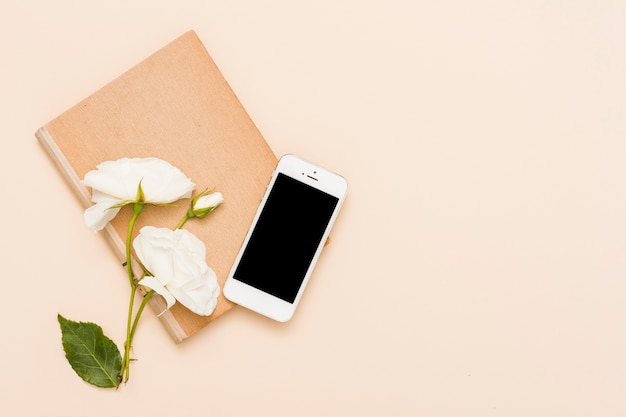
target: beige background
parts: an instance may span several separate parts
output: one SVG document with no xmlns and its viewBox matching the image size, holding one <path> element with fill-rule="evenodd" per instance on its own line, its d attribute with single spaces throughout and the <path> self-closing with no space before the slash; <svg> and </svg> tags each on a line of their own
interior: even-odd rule
<svg viewBox="0 0 626 417">
<path fill-rule="evenodd" d="M 626 416 L 626 4 L 622 1 L 458 1 L 342 0 L 318 2 L 268 1 L 97 1 L 5 1 L 0 20 L 0 140 L 2 291 L 0 306 L 2 324 L 0 402 L 5 415 L 107 416 L 112 415 L 261 416 Z M 85 229 L 80 206 L 32 135 L 40 126 L 188 29 L 195 29 L 276 154 L 296 153 L 342 173 L 350 182 L 349 197 L 294 320 L 281 326 L 238 307 L 181 345 L 174 345 L 151 312 L 146 314 L 137 332 L 131 382 L 117 391 L 97 390 L 77 379 L 63 357 L 56 314 L 99 323 L 116 342 L 123 343 L 127 282 L 103 238 Z"/>
</svg>

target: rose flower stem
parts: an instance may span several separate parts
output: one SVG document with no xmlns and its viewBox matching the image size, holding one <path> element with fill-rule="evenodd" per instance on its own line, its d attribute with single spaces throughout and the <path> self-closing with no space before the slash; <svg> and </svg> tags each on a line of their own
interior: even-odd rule
<svg viewBox="0 0 626 417">
<path fill-rule="evenodd" d="M 126 382 L 129 378 L 130 350 L 131 346 L 131 339 L 130 339 L 132 316 L 134 300 L 135 295 L 137 286 L 133 284 L 131 291 L 129 307 L 127 323 L 127 335 L 125 343 L 125 349 L 120 376 L 124 376 L 124 382 Z"/>
<path fill-rule="evenodd" d="M 155 292 L 154 290 L 150 290 L 144 297 L 140 306 L 137 312 L 131 329 L 130 336 L 131 342 L 134 337 L 135 332 L 140 318 L 145 307 L 150 299 L 154 294 Z"/>
<path fill-rule="evenodd" d="M 194 217 L 192 210 L 187 211 L 175 228 L 176 229 L 181 229 L 188 219 Z"/>
<path fill-rule="evenodd" d="M 120 376 L 124 375 L 124 381 L 126 382 L 129 378 L 130 353 L 131 345 L 131 326 L 134 301 L 137 285 L 134 279 L 134 275 L 132 270 L 131 257 L 131 250 L 132 236 L 135 223 L 142 211 L 144 204 L 140 202 L 135 202 L 133 205 L 133 215 L 129 223 L 126 240 L 126 260 L 127 268 L 131 290 L 127 322 L 127 335 L 125 345 L 125 351 Z"/>
<path fill-rule="evenodd" d="M 132 269 L 131 256 L 131 250 L 132 236 L 135 223 L 137 219 L 143 210 L 144 204 L 136 201 L 133 205 L 133 215 L 130 221 L 127 233 L 126 240 L 126 264 L 131 288 L 136 285 Z"/>
</svg>

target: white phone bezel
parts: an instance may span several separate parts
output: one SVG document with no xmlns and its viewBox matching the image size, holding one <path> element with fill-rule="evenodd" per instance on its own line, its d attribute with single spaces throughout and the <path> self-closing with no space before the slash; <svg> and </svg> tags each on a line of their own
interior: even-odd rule
<svg viewBox="0 0 626 417">
<path fill-rule="evenodd" d="M 290 319 L 293 315 L 318 259 L 343 202 L 347 191 L 347 182 L 343 177 L 291 154 L 286 154 L 279 160 L 249 229 L 227 278 L 223 289 L 225 297 L 231 301 L 258 313 L 280 322 L 284 322 Z M 279 173 L 286 175 L 338 198 L 338 202 L 329 221 L 323 236 L 307 271 L 293 303 L 290 303 L 237 280 L 233 276 L 258 220 Z"/>
</svg>

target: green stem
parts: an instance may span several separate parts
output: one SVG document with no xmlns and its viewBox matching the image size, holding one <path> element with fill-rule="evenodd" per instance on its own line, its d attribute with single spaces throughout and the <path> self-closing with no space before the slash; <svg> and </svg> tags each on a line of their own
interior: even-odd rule
<svg viewBox="0 0 626 417">
<path fill-rule="evenodd" d="M 135 332 L 140 318 L 145 307 L 150 299 L 154 294 L 155 292 L 154 290 L 150 290 L 144 297 L 140 306 L 137 312 L 130 332 L 130 336 L 131 342 L 134 337 Z"/>
<path fill-rule="evenodd" d="M 137 285 L 133 283 L 131 288 L 131 292 L 129 306 L 127 322 L 127 334 L 124 351 L 125 350 L 123 359 L 122 364 L 122 368 L 120 372 L 120 376 L 123 377 L 125 383 L 129 379 L 131 339 L 131 328 L 134 299 L 137 287 Z"/>
<path fill-rule="evenodd" d="M 131 339 L 132 314 L 133 312 L 134 301 L 137 285 L 134 278 L 134 274 L 132 269 L 131 254 L 132 237 L 135 223 L 142 211 L 144 204 L 140 202 L 135 202 L 133 205 L 133 215 L 129 223 L 126 239 L 126 264 L 131 290 L 128 313 L 127 324 L 127 335 L 124 350 L 125 350 L 120 373 L 120 378 L 123 378 L 125 382 L 129 379 Z"/>
<path fill-rule="evenodd" d="M 145 295 L 137 312 L 131 326 L 132 308 L 133 302 L 130 305 L 127 328 L 127 338 L 125 344 L 125 352 L 120 373 L 120 377 L 124 380 L 124 382 L 128 381 L 130 372 L 130 351 L 138 323 L 143 311 L 149 300 L 156 291 L 152 290 Z M 133 299 L 134 300 L 135 293 L 137 287 L 135 287 L 131 290 Z"/>
<path fill-rule="evenodd" d="M 186 222 L 189 218 L 194 217 L 192 210 L 189 210 L 183 217 L 180 221 L 175 228 L 176 229 L 181 229 Z"/>
<path fill-rule="evenodd" d="M 126 265 L 130 283 L 132 289 L 136 286 L 132 269 L 131 256 L 131 250 L 132 236 L 135 223 L 140 214 L 143 209 L 144 204 L 136 201 L 133 205 L 133 215 L 129 223 L 126 239 Z"/>
</svg>

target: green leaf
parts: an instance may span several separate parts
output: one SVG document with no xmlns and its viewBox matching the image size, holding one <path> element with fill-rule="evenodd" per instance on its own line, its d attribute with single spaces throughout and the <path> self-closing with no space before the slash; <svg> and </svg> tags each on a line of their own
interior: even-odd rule
<svg viewBox="0 0 626 417">
<path fill-rule="evenodd" d="M 58 319 L 61 329 L 63 347 L 68 361 L 76 373 L 85 381 L 96 386 L 108 388 L 119 386 L 121 381 L 120 374 L 122 363 L 120 352 L 114 342 L 103 334 L 101 327 L 93 323 L 70 321 L 59 314 Z"/>
<path fill-rule="evenodd" d="M 142 183 L 143 179 L 142 178 L 139 182 L 136 197 L 136 202 L 144 202 L 145 198 L 145 195 L 143 191 L 141 183 Z"/>
<path fill-rule="evenodd" d="M 135 202 L 131 200 L 127 200 L 114 205 L 113 205 L 107 208 L 107 210 L 118 208 L 121 208 L 127 205 L 132 204 Z"/>
</svg>

